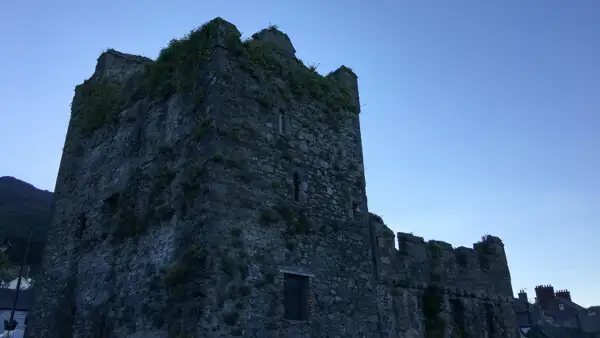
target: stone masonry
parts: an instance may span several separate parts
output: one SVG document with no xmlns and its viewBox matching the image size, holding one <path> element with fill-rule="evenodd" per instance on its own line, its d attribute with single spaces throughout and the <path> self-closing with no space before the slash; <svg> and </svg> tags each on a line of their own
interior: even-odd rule
<svg viewBox="0 0 600 338">
<path fill-rule="evenodd" d="M 55 191 L 54 215 L 27 335 L 35 338 L 112 337 L 393 337 L 517 337 L 510 276 L 502 242 L 490 235 L 470 250 L 401 233 L 397 234 L 399 249 L 393 244 L 396 237 L 377 215 L 368 213 L 359 118 L 360 107 L 356 74 L 344 66 L 324 77 L 295 57 L 295 50 L 287 35 L 270 26 L 244 42 L 235 26 L 217 17 L 180 40 L 173 40 L 155 60 L 108 50 L 100 56 L 93 76 L 77 87 Z M 303 282 L 306 289 L 290 289 Z"/>
</svg>

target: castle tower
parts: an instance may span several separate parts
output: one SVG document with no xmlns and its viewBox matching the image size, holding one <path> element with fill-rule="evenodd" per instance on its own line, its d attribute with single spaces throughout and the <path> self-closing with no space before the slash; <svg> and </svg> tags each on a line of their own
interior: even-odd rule
<svg viewBox="0 0 600 338">
<path fill-rule="evenodd" d="M 378 332 L 375 297 L 370 286 L 372 271 L 359 118 L 359 101 L 356 75 L 344 66 L 324 78 L 294 57 L 295 50 L 287 36 L 272 27 L 254 35 L 250 41 L 242 43 L 237 28 L 218 17 L 182 40 L 174 40 L 155 61 L 110 50 L 101 55 L 93 76 L 77 87 L 55 191 L 55 210 L 34 309 L 29 324 L 29 337 L 61 338 L 102 336 L 155 337 L 221 337 L 225 336 L 270 337 L 375 337 Z"/>
<path fill-rule="evenodd" d="M 512 296 L 513 292 L 510 272 L 503 243 L 501 239 L 495 236 L 485 235 L 480 242 L 474 244 L 474 248 L 477 252 L 479 261 L 482 269 L 492 277 L 495 292 L 508 296 Z"/>
</svg>

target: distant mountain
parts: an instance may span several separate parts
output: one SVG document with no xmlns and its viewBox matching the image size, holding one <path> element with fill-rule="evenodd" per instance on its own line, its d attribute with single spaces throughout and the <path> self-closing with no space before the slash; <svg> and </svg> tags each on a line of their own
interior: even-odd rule
<svg viewBox="0 0 600 338">
<path fill-rule="evenodd" d="M 24 255 L 29 227 L 33 229 L 28 259 L 28 263 L 34 268 L 39 267 L 43 249 L 47 236 L 47 232 L 51 221 L 51 208 L 53 193 L 48 191 L 37 189 L 32 185 L 13 177 L 5 176 L 0 178 L 0 243 L 6 243 L 10 242 L 11 246 L 6 252 L 10 261 L 15 265 L 20 264 Z"/>
</svg>

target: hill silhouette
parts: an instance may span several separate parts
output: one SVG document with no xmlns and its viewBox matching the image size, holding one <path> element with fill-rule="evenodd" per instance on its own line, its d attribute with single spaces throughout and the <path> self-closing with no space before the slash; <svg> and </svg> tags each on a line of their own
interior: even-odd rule
<svg viewBox="0 0 600 338">
<path fill-rule="evenodd" d="M 28 183 L 9 176 L 2 176 L 0 180 L 0 243 L 11 243 L 6 253 L 11 263 L 16 266 L 21 263 L 25 251 L 29 227 L 33 229 L 28 261 L 34 271 L 40 266 L 43 249 L 51 219 L 51 208 L 53 193 L 45 190 L 41 190 Z"/>
</svg>

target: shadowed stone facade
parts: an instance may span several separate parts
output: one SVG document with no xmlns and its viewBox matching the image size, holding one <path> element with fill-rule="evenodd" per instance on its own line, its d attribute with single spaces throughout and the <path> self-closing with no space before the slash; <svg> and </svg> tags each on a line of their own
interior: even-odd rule
<svg viewBox="0 0 600 338">
<path fill-rule="evenodd" d="M 181 40 L 174 40 L 155 61 L 110 50 L 102 54 L 92 77 L 76 88 L 71 117 L 55 191 L 54 218 L 28 333 L 29 337 L 399 337 L 517 337 L 510 276 L 501 240 L 490 236 L 473 249 L 456 248 L 441 242 L 431 242 L 406 234 L 398 234 L 399 249 L 394 248 L 394 235 L 380 218 L 368 212 L 359 117 L 360 107 L 356 74 L 344 66 L 324 77 L 297 59 L 289 37 L 270 26 L 243 43 L 235 26 L 217 17 Z"/>
</svg>

